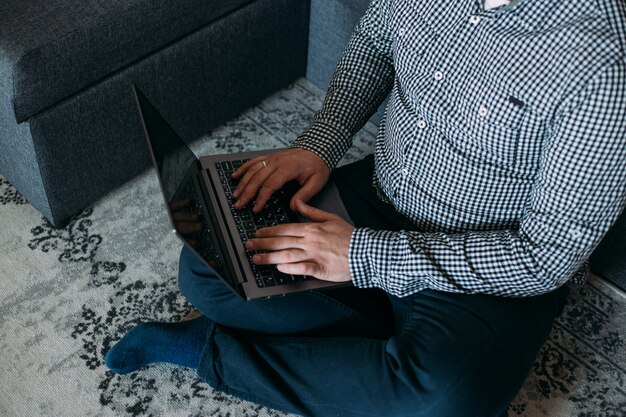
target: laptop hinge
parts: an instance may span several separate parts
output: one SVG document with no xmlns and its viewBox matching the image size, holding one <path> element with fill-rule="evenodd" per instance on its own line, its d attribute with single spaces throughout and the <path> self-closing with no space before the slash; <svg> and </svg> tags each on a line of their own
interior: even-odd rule
<svg viewBox="0 0 626 417">
<path fill-rule="evenodd" d="M 233 253 L 229 253 L 228 248 L 224 248 L 226 254 L 230 255 L 231 262 L 229 262 L 229 266 L 238 268 L 239 273 L 237 274 L 233 267 L 232 276 L 236 281 L 239 286 L 247 281 L 243 272 L 243 267 L 238 256 L 235 256 L 236 250 L 235 251 L 236 246 L 231 233 L 226 230 L 222 234 L 222 239 L 226 245 L 230 245 Z M 214 182 L 208 170 L 200 168 L 200 174 L 201 182 L 208 182 L 209 185 L 214 196 L 218 197 L 218 191 Z M 216 201 L 214 205 L 216 214 L 220 216 L 222 225 L 227 229 L 227 220 L 222 205 Z M 206 200 L 208 196 L 204 196 Z"/>
</svg>

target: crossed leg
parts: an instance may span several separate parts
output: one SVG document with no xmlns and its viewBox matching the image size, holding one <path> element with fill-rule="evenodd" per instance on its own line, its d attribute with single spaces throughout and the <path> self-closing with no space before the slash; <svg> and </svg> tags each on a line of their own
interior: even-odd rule
<svg viewBox="0 0 626 417">
<path fill-rule="evenodd" d="M 389 297 L 399 328 L 395 330 L 391 320 L 387 322 L 392 334 L 386 338 L 384 330 L 367 329 L 371 318 L 325 295 L 306 293 L 311 299 L 304 302 L 293 296 L 256 302 L 241 301 L 191 255 L 182 253 L 180 268 L 180 285 L 184 295 L 211 320 L 198 367 L 198 375 L 216 389 L 271 407 L 309 416 L 457 416 L 495 417 L 503 415 L 508 404 L 520 388 L 565 299 L 566 289 L 533 298 L 511 299 L 489 296 L 453 294 L 425 291 L 403 299 Z"/>
<path fill-rule="evenodd" d="M 126 372 L 152 362 L 166 361 L 196 368 L 199 376 L 215 388 L 271 407 L 310 416 L 460 416 L 492 417 L 502 416 L 508 403 L 518 391 L 566 298 L 567 290 L 562 289 L 537 297 L 513 299 L 479 295 L 452 294 L 426 291 L 402 299 L 372 291 L 353 288 L 312 293 L 295 294 L 282 298 L 250 302 L 241 301 L 215 278 L 195 256 L 184 250 L 181 256 L 179 278 L 180 290 L 204 315 L 178 333 L 160 332 L 160 342 L 150 345 L 144 340 L 125 336 L 107 362 L 113 368 L 118 360 L 132 358 Z M 337 170 L 336 178 L 340 192 L 356 225 L 391 230 L 407 227 L 407 222 L 390 207 L 379 201 L 369 183 L 373 166 L 370 158 Z M 184 361 L 172 356 L 171 342 L 195 340 Z M 154 354 L 155 350 L 171 352 L 166 358 Z"/>
</svg>

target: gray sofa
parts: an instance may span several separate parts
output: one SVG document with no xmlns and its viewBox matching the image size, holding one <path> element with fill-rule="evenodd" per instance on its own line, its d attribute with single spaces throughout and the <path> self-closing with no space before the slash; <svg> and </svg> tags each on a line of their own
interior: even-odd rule
<svg viewBox="0 0 626 417">
<path fill-rule="evenodd" d="M 326 89 L 336 66 L 355 26 L 369 4 L 371 0 L 311 0 L 311 11 L 308 56 L 308 61 L 306 74 L 308 79 L 321 88 Z M 592 270 L 598 275 L 611 281 L 626 290 L 626 210 L 595 251 L 591 258 Z M 380 119 L 381 110 L 371 118 L 375 121 Z"/>
<path fill-rule="evenodd" d="M 0 171 L 54 226 L 63 226 L 69 217 L 148 167 L 149 159 L 130 90 L 131 83 L 137 83 L 185 138 L 195 138 L 254 104 L 269 94 L 303 75 L 305 71 L 309 8 L 308 1 L 276 0 L 84 0 L 5 0 L 0 3 L 0 166 Z"/>
</svg>

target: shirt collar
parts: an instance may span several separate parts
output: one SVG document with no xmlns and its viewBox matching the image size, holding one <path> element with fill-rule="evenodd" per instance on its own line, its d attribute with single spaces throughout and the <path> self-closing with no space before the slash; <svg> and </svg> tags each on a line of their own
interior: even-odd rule
<svg viewBox="0 0 626 417">
<path fill-rule="evenodd" d="M 496 16 L 497 15 L 506 14 L 513 11 L 518 8 L 520 4 L 525 2 L 525 0 L 511 0 L 508 5 L 503 5 L 494 9 L 486 10 L 484 6 L 484 0 L 475 0 L 475 6 L 479 13 L 483 14 L 487 14 Z"/>
</svg>

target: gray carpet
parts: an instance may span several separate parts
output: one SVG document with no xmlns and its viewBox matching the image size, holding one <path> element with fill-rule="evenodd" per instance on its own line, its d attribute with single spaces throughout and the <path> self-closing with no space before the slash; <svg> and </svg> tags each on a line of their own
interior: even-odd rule
<svg viewBox="0 0 626 417">
<path fill-rule="evenodd" d="M 82 213 L 64 230 L 51 229 L 39 215 L 4 179 L 0 178 L 0 417 L 177 416 L 225 416 L 239 417 L 284 416 L 278 412 L 233 398 L 212 390 L 188 369 L 159 365 L 125 376 L 112 375 L 103 364 L 103 356 L 113 342 L 136 323 L 150 320 L 178 321 L 192 311 L 176 288 L 177 260 L 181 244 L 170 234 L 154 172 L 147 172 L 106 197 Z M 626 297 L 598 278 L 592 278 L 583 288 L 573 291 L 567 307 L 543 349 L 525 386 L 509 409 L 509 416 L 620 417 L 626 416 Z M 302 80 L 193 144 L 194 150 L 200 153 L 219 153 L 286 146 L 310 121 L 322 98 L 322 92 Z M 344 163 L 362 157 L 371 151 L 376 128 L 369 124 L 358 136 Z"/>
</svg>

